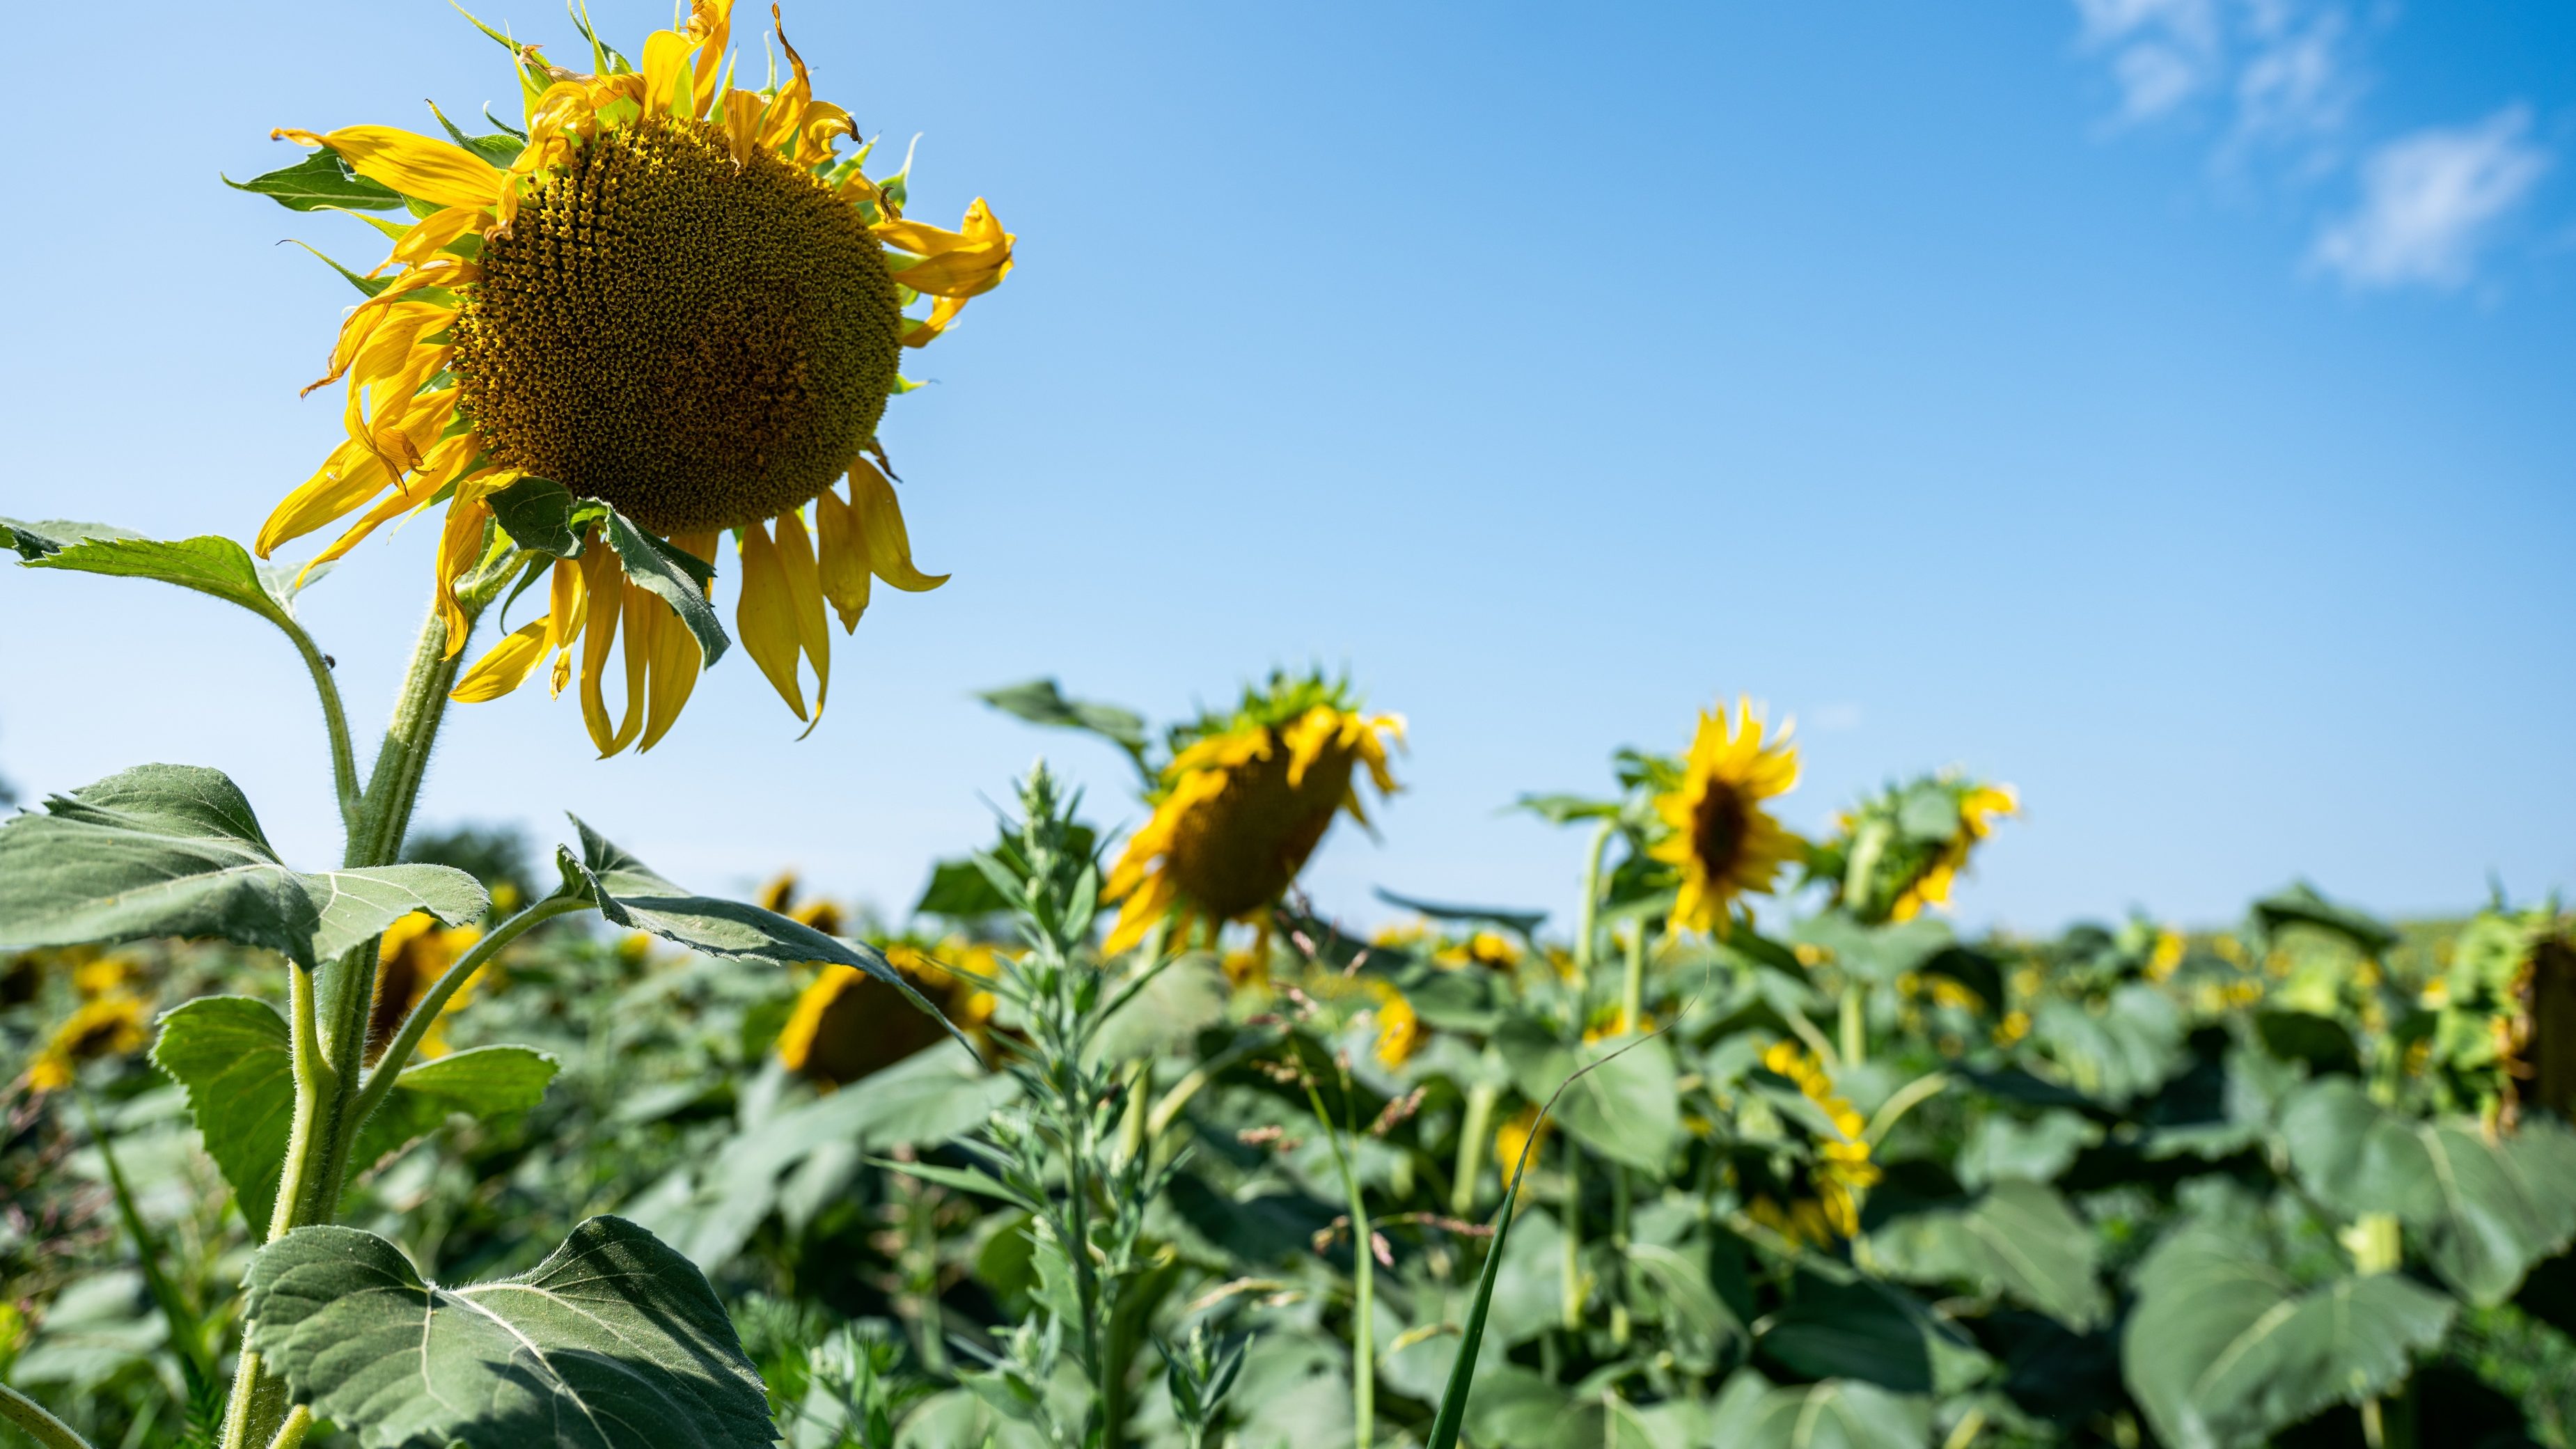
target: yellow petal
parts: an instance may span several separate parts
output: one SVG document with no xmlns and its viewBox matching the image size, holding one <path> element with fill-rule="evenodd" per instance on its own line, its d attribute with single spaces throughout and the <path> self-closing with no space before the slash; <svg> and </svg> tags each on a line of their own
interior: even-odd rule
<svg viewBox="0 0 2576 1449">
<path fill-rule="evenodd" d="M 380 293 L 352 310 L 336 339 L 327 374 L 301 388 L 301 396 L 337 381 L 348 370 L 387 312 L 413 291 L 430 286 L 452 287 L 481 278 L 481 269 L 463 259 L 442 256 L 427 262 L 391 282 Z"/>
<path fill-rule="evenodd" d="M 683 32 L 665 30 L 652 33 L 644 44 L 643 59 L 645 106 L 647 114 L 665 109 L 679 115 L 696 117 L 700 108 L 688 61 L 696 42 Z"/>
<path fill-rule="evenodd" d="M 470 628 L 454 595 L 454 583 L 481 558 L 485 540 L 485 526 L 492 517 L 489 507 L 481 501 L 479 494 L 469 500 L 462 489 L 448 510 L 436 564 L 437 605 L 447 627 L 446 652 L 451 657 L 462 650 Z"/>
<path fill-rule="evenodd" d="M 887 244 L 922 259 L 893 272 L 898 282 L 924 294 L 968 298 L 998 286 L 1011 269 L 1015 236 L 1002 230 L 982 197 L 971 205 L 958 232 L 898 218 L 871 225 L 871 233 Z"/>
<path fill-rule="evenodd" d="M 702 670 L 702 650 L 689 630 L 675 618 L 665 618 L 662 623 L 651 667 L 649 714 L 638 751 L 650 751 L 677 720 Z M 718 535 L 711 533 L 673 536 L 672 544 L 702 559 L 713 559 Z"/>
<path fill-rule="evenodd" d="M 933 576 L 921 573 L 913 564 L 908 534 L 892 485 L 871 462 L 859 458 L 849 470 L 853 506 L 872 572 L 890 585 L 911 592 L 930 591 L 947 581 L 949 574 Z"/>
<path fill-rule="evenodd" d="M 935 302 L 931 313 L 926 319 L 910 322 L 901 339 L 901 346 L 917 348 L 925 346 L 943 333 L 965 306 L 967 299 L 963 297 L 940 297 Z"/>
<path fill-rule="evenodd" d="M 360 125 L 319 134 L 290 128 L 276 129 L 271 136 L 333 150 L 358 174 L 409 196 L 442 207 L 481 207 L 493 205 L 505 187 L 506 174 L 480 157 L 449 142 L 435 140 L 390 126 Z"/>
<path fill-rule="evenodd" d="M 856 134 L 855 120 L 842 108 L 829 102 L 808 101 L 799 117 L 797 144 L 790 158 L 795 165 L 809 169 L 832 160 L 832 143 L 835 138 Z"/>
<path fill-rule="evenodd" d="M 766 99 L 754 91 L 731 90 L 722 99 L 722 126 L 736 170 L 745 165 L 758 143 L 760 126 L 767 106 Z"/>
<path fill-rule="evenodd" d="M 513 631 L 482 656 L 451 690 L 450 699 L 457 702 L 483 702 L 503 696 L 519 687 L 544 656 L 552 629 L 551 619 L 541 619 Z"/>
<path fill-rule="evenodd" d="M 742 594 L 737 607 L 737 624 L 742 644 L 800 721 L 810 719 L 802 695 L 798 664 L 801 651 L 792 596 L 784 563 L 765 525 L 755 523 L 739 530 L 742 571 Z"/>
<path fill-rule="evenodd" d="M 604 759 L 611 753 L 614 733 L 610 726 L 601 687 L 609 654 L 614 644 L 622 605 L 623 573 L 610 545 L 594 535 L 582 558 L 587 606 L 583 637 L 581 704 L 587 729 Z"/>
<path fill-rule="evenodd" d="M 722 66 L 729 43 L 731 0 L 692 0 L 688 32 L 698 41 L 697 56 L 693 79 L 695 94 L 712 96 L 718 70 Z"/>
<path fill-rule="evenodd" d="M 665 604 L 647 590 L 621 580 L 625 675 L 623 715 L 617 733 L 603 751 L 603 758 L 620 752 L 632 743 L 645 721 L 650 664 L 659 647 L 659 636 L 665 624 L 677 628 L 677 620 Z"/>
<path fill-rule="evenodd" d="M 816 499 L 819 584 L 824 596 L 833 605 L 846 631 L 852 631 L 869 603 L 871 575 L 855 509 L 828 486 Z"/>
<path fill-rule="evenodd" d="M 830 641 L 813 545 L 799 510 L 791 510 L 776 519 L 776 545 L 785 576 L 799 645 L 813 667 L 818 683 L 812 718 L 819 723 L 828 694 Z"/>
<path fill-rule="evenodd" d="M 291 492 L 271 513 L 255 538 L 254 551 L 265 560 L 281 545 L 336 520 L 382 491 L 392 480 L 381 461 L 364 445 L 352 439 L 340 444 L 311 478 Z"/>
<path fill-rule="evenodd" d="M 445 209 L 421 221 L 404 234 L 384 263 L 374 270 L 380 274 L 387 266 L 417 264 L 427 261 L 485 219 L 486 208 L 481 206 L 453 206 Z"/>
</svg>

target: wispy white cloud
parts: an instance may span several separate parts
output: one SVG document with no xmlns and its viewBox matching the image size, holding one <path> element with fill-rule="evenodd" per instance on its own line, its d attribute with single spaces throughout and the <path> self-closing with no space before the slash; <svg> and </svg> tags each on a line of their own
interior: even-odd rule
<svg viewBox="0 0 2576 1449">
<path fill-rule="evenodd" d="M 2549 154 L 2529 139 L 2531 115 L 2527 106 L 2514 104 L 2469 127 L 2422 129 L 2380 146 L 2361 166 L 2362 199 L 2357 209 L 2319 234 L 2312 260 L 2356 286 L 2378 288 L 2417 284 L 2454 289 L 2471 279 L 2477 256 L 2500 222 L 2523 203 L 2550 164 Z"/>
<path fill-rule="evenodd" d="M 2147 122 L 2175 111 L 2213 83 L 2219 73 L 2220 29 L 2215 0 L 2074 0 L 2082 23 L 2084 44 L 2109 53 L 2113 77 L 2121 92 L 2121 119 L 2131 122 Z"/>
</svg>

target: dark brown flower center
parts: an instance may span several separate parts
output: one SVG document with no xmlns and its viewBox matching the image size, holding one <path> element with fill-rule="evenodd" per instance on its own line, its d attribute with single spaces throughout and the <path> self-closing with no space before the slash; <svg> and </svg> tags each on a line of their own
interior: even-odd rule
<svg viewBox="0 0 2576 1449">
<path fill-rule="evenodd" d="M 655 119 L 603 132 L 525 200 L 509 235 L 488 240 L 456 325 L 454 364 L 468 413 L 494 461 L 606 500 L 645 527 L 664 534 L 743 526 L 801 506 L 833 481 L 872 435 L 895 377 L 903 319 L 880 249 L 852 208 L 808 173 L 762 150 L 738 168 L 713 126 Z"/>
</svg>

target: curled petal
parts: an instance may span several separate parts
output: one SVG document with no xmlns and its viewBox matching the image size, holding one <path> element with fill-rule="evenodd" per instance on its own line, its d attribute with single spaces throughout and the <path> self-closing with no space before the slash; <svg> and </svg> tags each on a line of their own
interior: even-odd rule
<svg viewBox="0 0 2576 1449">
<path fill-rule="evenodd" d="M 464 148 L 393 127 L 362 125 L 321 133 L 283 127 L 272 131 L 272 138 L 288 139 L 304 145 L 332 149 L 360 175 L 416 199 L 443 207 L 492 205 L 503 191 L 507 174 Z"/>
<path fill-rule="evenodd" d="M 944 332 L 962 310 L 968 299 L 963 297 L 940 297 L 934 303 L 932 311 L 926 319 L 909 322 L 901 340 L 901 346 L 917 348 L 925 346 Z"/>
<path fill-rule="evenodd" d="M 816 499 L 819 586 L 824 598 L 833 606 L 846 632 L 853 630 L 868 605 L 871 591 L 869 562 L 855 509 L 828 486 Z"/>
<path fill-rule="evenodd" d="M 969 209 L 959 231 L 951 231 L 900 218 L 873 224 L 869 231 L 888 245 L 920 259 L 895 271 L 896 280 L 915 291 L 931 295 L 968 298 L 997 287 L 1011 269 L 1015 235 L 1003 231 L 984 200 L 979 197 Z"/>
<path fill-rule="evenodd" d="M 254 552 L 263 559 L 270 557 L 277 547 L 340 518 L 387 487 L 393 481 L 380 459 L 363 444 L 351 439 L 340 444 L 311 478 L 291 492 L 271 513 L 254 540 Z"/>
<path fill-rule="evenodd" d="M 464 703 L 485 702 L 502 696 L 518 688 L 544 657 L 552 633 L 552 618 L 540 619 L 511 632 L 488 651 L 463 675 L 451 692 L 451 700 Z"/>
<path fill-rule="evenodd" d="M 859 532 L 866 549 L 871 573 L 894 587 L 911 592 L 929 591 L 945 583 L 950 575 L 925 575 L 913 565 L 906 527 L 892 485 L 872 463 L 861 458 L 852 464 L 849 475 Z"/>
</svg>

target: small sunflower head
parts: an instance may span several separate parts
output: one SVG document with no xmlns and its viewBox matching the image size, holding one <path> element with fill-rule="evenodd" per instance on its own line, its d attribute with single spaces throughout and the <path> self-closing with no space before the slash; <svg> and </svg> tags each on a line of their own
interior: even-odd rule
<svg viewBox="0 0 2576 1449">
<path fill-rule="evenodd" d="M 1732 719 L 1723 705 L 1701 715 L 1689 751 L 1678 763 L 1656 761 L 1654 811 L 1663 832 L 1648 853 L 1674 871 L 1679 889 L 1671 921 L 1677 929 L 1714 930 L 1726 919 L 1730 907 L 1744 895 L 1770 891 L 1782 867 L 1802 856 L 1804 844 L 1768 813 L 1763 802 L 1787 792 L 1796 782 L 1799 763 L 1786 726 L 1766 743 L 1765 724 L 1748 701 L 1740 701 Z"/>
<path fill-rule="evenodd" d="M 425 913 L 414 912 L 392 923 L 381 937 L 367 1041 L 367 1055 L 370 1062 L 388 1046 L 410 1012 L 482 934 L 477 926 L 445 927 Z M 423 1058 L 444 1055 L 448 1049 L 442 1030 L 446 1019 L 465 1007 L 493 973 L 488 965 L 450 997 L 417 1049 Z"/>
<path fill-rule="evenodd" d="M 852 967 L 827 963 L 800 994 L 776 1043 L 783 1063 L 826 1092 L 861 1079 L 938 1043 L 946 1036 L 937 1020 L 915 1008 L 896 988 Z M 979 1031 L 991 1021 L 997 1002 L 976 978 L 993 979 L 1001 968 L 991 947 L 952 938 L 932 945 L 898 942 L 885 947 L 886 960 L 953 1022 L 968 1031 Z"/>
<path fill-rule="evenodd" d="M 1866 921 L 1913 920 L 1926 906 L 1946 908 L 1957 880 L 1997 822 L 2018 812 L 2018 800 L 2011 788 L 1973 780 L 1954 772 L 1946 772 L 1885 790 L 1839 817 L 1837 837 L 1816 851 L 1810 861 L 1814 875 L 1834 881 L 1838 901 Z"/>
<path fill-rule="evenodd" d="M 344 438 L 313 478 L 280 503 L 258 535 L 259 554 L 357 513 L 314 564 L 337 558 L 382 524 L 445 503 L 435 580 L 450 653 L 463 647 L 474 612 L 514 576 L 527 588 L 553 557 L 549 612 L 501 641 L 459 680 L 454 698 L 472 703 L 513 691 L 551 654 L 550 690 L 561 693 L 580 650 L 584 722 L 604 755 L 657 742 L 726 640 L 711 608 L 721 535 L 735 536 L 740 641 L 798 719 L 817 719 L 829 687 L 827 604 L 847 631 L 867 606 L 871 579 L 918 592 L 945 580 L 916 570 L 877 434 L 905 350 L 932 342 L 1011 269 L 1013 240 L 979 199 L 955 231 L 906 218 L 907 172 L 871 181 L 847 111 L 817 98 L 803 57 L 777 33 L 790 79 L 737 87 L 730 0 L 694 0 L 686 22 L 647 38 L 639 68 L 589 36 L 594 73 L 576 73 L 509 39 L 525 103 L 522 126 L 451 142 L 380 125 L 274 133 L 325 154 L 246 185 L 309 209 L 318 188 L 342 209 L 411 211 L 387 259 L 356 282 L 367 297 L 345 320 L 320 386 L 345 381 Z M 603 702 L 605 665 L 623 635 L 623 718 Z"/>
<path fill-rule="evenodd" d="M 39 1094 L 67 1088 L 76 1080 L 79 1067 L 87 1062 L 140 1051 L 147 1043 L 147 1006 L 141 999 L 118 989 L 84 1002 L 56 1030 L 39 1051 L 28 1073 L 30 1090 Z"/>
<path fill-rule="evenodd" d="M 1860 1209 L 1868 1189 L 1879 1181 L 1883 1172 L 1873 1160 L 1863 1117 L 1836 1090 L 1819 1061 L 1793 1041 L 1783 1040 L 1765 1050 L 1763 1067 L 1791 1081 L 1831 1124 L 1832 1132 L 1818 1134 L 1811 1144 L 1813 1155 L 1803 1171 L 1803 1182 L 1784 1205 L 1758 1196 L 1747 1210 L 1758 1220 L 1794 1239 L 1822 1244 L 1835 1237 L 1848 1238 L 1858 1233 Z M 1760 1205 L 1771 1201 L 1771 1215 L 1766 1217 Z M 1823 1238 L 1813 1236 L 1818 1227 L 1829 1230 Z"/>
<path fill-rule="evenodd" d="M 1107 883 L 1104 898 L 1123 903 L 1107 948 L 1114 954 L 1140 942 L 1154 922 L 1170 916 L 1220 923 L 1250 916 L 1278 899 L 1293 882 L 1339 812 L 1367 824 L 1356 782 L 1363 768 L 1382 797 L 1397 788 L 1388 768 L 1387 745 L 1402 740 L 1402 721 L 1396 716 L 1363 714 L 1345 684 L 1274 676 L 1266 688 L 1248 691 L 1232 715 L 1207 717 L 1175 733 L 1176 752 L 1156 782 L 1153 817 L 1131 840 Z"/>
<path fill-rule="evenodd" d="M 1402 1068 L 1422 1045 L 1427 1033 L 1413 1005 L 1393 984 L 1382 979 L 1372 979 L 1371 984 L 1375 1030 L 1373 1053 L 1380 1065 L 1391 1071 Z"/>
</svg>

